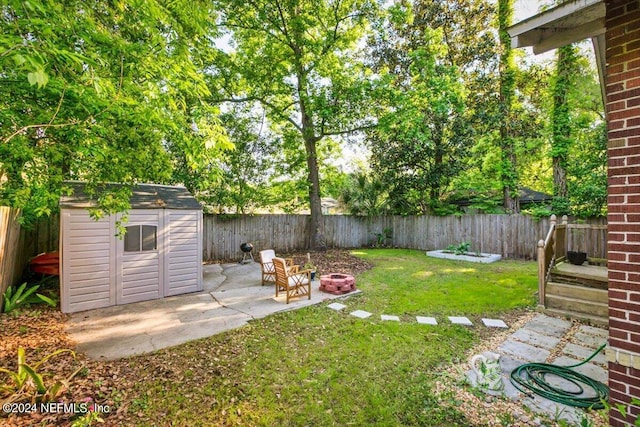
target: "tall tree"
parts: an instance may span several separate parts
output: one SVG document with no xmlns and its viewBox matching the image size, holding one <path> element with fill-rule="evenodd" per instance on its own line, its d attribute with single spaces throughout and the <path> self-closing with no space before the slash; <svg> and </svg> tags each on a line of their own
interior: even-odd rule
<svg viewBox="0 0 640 427">
<path fill-rule="evenodd" d="M 311 218 L 310 243 L 313 249 L 326 249 L 322 217 L 318 152 L 318 143 L 328 136 L 346 135 L 371 126 L 370 120 L 363 110 L 366 104 L 363 98 L 369 85 L 367 71 L 355 57 L 359 42 L 367 29 L 368 19 L 375 8 L 375 2 L 367 0 L 220 0 L 215 3 L 223 15 L 221 22 L 231 38 L 234 49 L 227 57 L 232 71 L 223 74 L 222 83 L 215 83 L 221 96 L 215 101 L 244 102 L 259 102 L 267 112 L 275 131 L 281 135 L 283 143 L 299 148 L 305 153 Z"/>
<path fill-rule="evenodd" d="M 516 156 L 516 143 L 512 126 L 513 106 L 515 99 L 515 79 L 516 69 L 510 36 L 506 30 L 512 24 L 513 16 L 513 0 L 498 0 L 498 30 L 501 50 L 499 63 L 500 85 L 500 112 L 499 145 L 501 150 L 500 169 L 500 179 L 503 191 L 503 200 L 504 208 L 507 212 L 514 213 L 519 212 L 518 183 Z"/>
<path fill-rule="evenodd" d="M 424 18 L 428 15 L 423 9 L 419 20 L 412 7 L 407 4 L 396 4 L 388 9 L 388 18 L 371 43 L 378 73 L 385 75 L 388 82 L 387 91 L 379 101 L 387 108 L 386 114 L 380 116 L 378 127 L 368 134 L 372 149 L 372 165 L 388 185 L 394 213 L 426 213 L 438 208 L 440 198 L 454 176 L 459 172 L 470 142 L 470 130 L 465 112 L 465 91 L 460 74 L 452 58 L 459 58 L 458 54 L 450 54 L 445 41 L 445 33 L 451 38 L 459 36 L 454 30 L 450 34 L 443 28 L 432 30 L 433 23 Z"/>
</svg>

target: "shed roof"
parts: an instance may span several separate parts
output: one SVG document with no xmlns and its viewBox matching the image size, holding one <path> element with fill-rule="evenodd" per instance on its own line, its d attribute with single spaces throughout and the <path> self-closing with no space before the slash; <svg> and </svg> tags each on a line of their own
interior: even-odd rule
<svg viewBox="0 0 640 427">
<path fill-rule="evenodd" d="M 179 186 L 171 186 L 152 184 L 134 184 L 130 187 L 132 193 L 130 199 L 131 209 L 168 209 L 191 210 L 201 210 L 202 206 L 200 204 L 185 187 Z M 86 183 L 74 181 L 75 182 L 65 182 L 64 185 L 72 188 L 73 192 L 71 195 L 62 195 L 59 203 L 61 208 L 92 208 L 97 206 L 97 199 L 96 194 L 90 194 L 86 190 Z M 96 188 L 96 192 L 100 193 L 104 191 L 114 191 L 127 186 L 124 184 L 109 183 L 100 185 Z"/>
</svg>

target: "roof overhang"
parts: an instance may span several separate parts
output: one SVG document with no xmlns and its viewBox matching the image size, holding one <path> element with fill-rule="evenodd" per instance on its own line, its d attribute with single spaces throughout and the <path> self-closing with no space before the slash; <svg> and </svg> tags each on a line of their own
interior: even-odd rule
<svg viewBox="0 0 640 427">
<path fill-rule="evenodd" d="M 518 23 L 507 29 L 512 41 L 512 48 L 532 47 L 534 54 L 538 54 L 573 43 L 591 38 L 594 48 L 600 81 L 603 100 L 606 100 L 605 85 L 605 75 L 606 68 L 605 53 L 606 49 L 605 34 L 606 29 L 605 25 L 606 7 L 604 0 L 571 0 Z"/>
<path fill-rule="evenodd" d="M 605 31 L 605 16 L 606 10 L 604 0 L 574 0 L 567 2 L 518 23 L 507 29 L 512 41 L 512 48 L 532 46 L 534 54 L 539 54 L 568 44 L 603 35 Z"/>
</svg>

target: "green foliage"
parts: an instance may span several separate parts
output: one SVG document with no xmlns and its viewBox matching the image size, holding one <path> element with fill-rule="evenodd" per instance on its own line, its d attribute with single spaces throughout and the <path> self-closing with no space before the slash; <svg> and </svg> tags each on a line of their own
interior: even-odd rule
<svg viewBox="0 0 640 427">
<path fill-rule="evenodd" d="M 40 287 L 40 285 L 28 286 L 26 282 L 16 287 L 8 287 L 3 296 L 3 313 L 9 313 L 25 305 L 41 303 L 45 303 L 53 307 L 57 307 L 57 301 L 40 293 L 35 293 Z"/>
<path fill-rule="evenodd" d="M 99 412 L 92 411 L 88 411 L 87 413 L 77 418 L 72 422 L 71 427 L 88 427 L 94 425 L 97 423 L 103 423 L 104 420 Z"/>
<path fill-rule="evenodd" d="M 377 67 L 384 71 L 389 70 L 389 86 L 379 100 L 385 108 L 377 127 L 367 134 L 372 153 L 372 167 L 388 188 L 393 212 L 402 214 L 427 213 L 432 204 L 437 203 L 452 179 L 460 170 L 470 142 L 468 125 L 465 116 L 465 92 L 457 67 L 453 65 L 446 65 L 447 50 L 442 33 L 423 26 L 415 28 L 406 22 L 396 22 L 392 19 L 387 24 L 395 38 L 378 42 L 377 48 L 386 53 L 379 58 Z M 404 206 L 412 206 L 414 211 L 405 211 Z"/>
<path fill-rule="evenodd" d="M 522 213 L 530 215 L 537 219 L 546 218 L 550 217 L 553 213 L 550 208 L 546 206 L 535 205 L 523 211 L 522 212 Z"/>
<path fill-rule="evenodd" d="M 10 0 L 1 7 L 0 22 L 4 30 L 0 36 L 0 162 L 0 204 L 23 208 L 23 221 L 30 222 L 37 217 L 55 212 L 63 180 L 72 179 L 99 182 L 172 182 L 173 158 L 183 158 L 189 168 L 196 169 L 226 142 L 215 109 L 203 106 L 201 102 L 209 93 L 201 66 L 202 59 L 211 56 L 208 40 L 216 34 L 215 23 L 216 15 L 209 2 L 198 0 L 153 0 L 142 2 L 94 2 L 90 4 L 76 0 L 63 2 Z M 99 207 L 106 214 L 122 208 L 122 203 L 109 204 L 109 200 Z M 192 123 L 197 123 L 202 131 L 197 133 L 192 130 Z"/>
<path fill-rule="evenodd" d="M 469 252 L 470 250 L 470 243 L 468 242 L 462 242 L 457 245 L 448 245 L 447 250 L 452 252 L 456 255 L 463 255 Z"/>
<path fill-rule="evenodd" d="M 374 233 L 375 237 L 376 235 L 376 240 L 374 245 L 376 248 L 380 248 L 388 246 L 387 245 L 387 241 L 388 241 L 392 240 L 393 236 L 393 229 L 391 228 L 385 228 L 382 232 Z"/>
<path fill-rule="evenodd" d="M 516 145 L 517 141 L 511 122 L 515 119 L 516 97 L 516 74 L 515 57 L 511 45 L 511 39 L 506 29 L 512 24 L 514 10 L 513 5 L 513 0 L 498 0 L 498 31 L 500 42 L 499 74 L 500 78 L 500 104 L 499 109 L 501 117 L 499 121 L 499 129 L 500 133 L 499 142 L 500 152 L 499 175 L 501 186 L 503 190 L 504 209 L 508 212 L 518 212 L 518 190 L 519 182 L 517 166 Z"/>
<path fill-rule="evenodd" d="M 557 196 L 554 196 L 551 202 L 551 213 L 561 216 L 564 215 L 569 215 L 571 212 L 569 199 Z"/>
<path fill-rule="evenodd" d="M 45 379 L 49 374 L 38 372 L 40 366 L 52 358 L 68 353 L 75 359 L 76 355 L 75 352 L 69 349 L 61 349 L 53 352 L 45 356 L 34 364 L 30 365 L 26 363 L 26 353 L 24 348 L 20 347 L 17 352 L 17 369 L 14 371 L 4 368 L 0 368 L 0 373 L 5 374 L 9 381 L 0 382 L 0 397 L 3 403 L 7 403 L 24 401 L 37 402 L 49 402 L 55 400 L 69 387 L 71 379 L 80 371 L 76 370 L 66 378 L 61 380 L 57 380 L 48 384 Z"/>
<path fill-rule="evenodd" d="M 386 188 L 382 181 L 373 174 L 360 171 L 349 175 L 348 185 L 342 191 L 341 196 L 341 200 L 352 215 L 372 216 L 385 214 L 389 209 L 388 194 Z"/>
</svg>

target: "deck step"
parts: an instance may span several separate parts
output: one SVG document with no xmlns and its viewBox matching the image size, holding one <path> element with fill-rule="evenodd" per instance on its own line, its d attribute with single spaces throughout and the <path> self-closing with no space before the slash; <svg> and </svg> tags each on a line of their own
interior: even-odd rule
<svg viewBox="0 0 640 427">
<path fill-rule="evenodd" d="M 606 290 L 608 287 L 608 276 L 606 267 L 591 266 L 587 265 L 581 266 L 577 266 L 563 262 L 556 265 L 550 272 L 550 280 L 556 282 L 568 283 Z"/>
<path fill-rule="evenodd" d="M 545 293 L 548 296 L 557 296 L 594 302 L 606 305 L 608 304 L 608 291 L 604 289 L 595 288 L 576 285 L 565 283 L 561 283 L 553 281 L 549 281 L 547 285 Z"/>
<path fill-rule="evenodd" d="M 608 317 L 608 304 L 600 302 L 583 299 L 547 294 L 545 298 L 545 308 L 556 309 L 600 317 Z"/>
<path fill-rule="evenodd" d="M 547 314 L 552 315 L 583 321 L 595 326 L 608 327 L 608 317 L 595 316 L 595 315 L 557 309 L 549 308 L 545 308 L 541 310 Z"/>
</svg>

